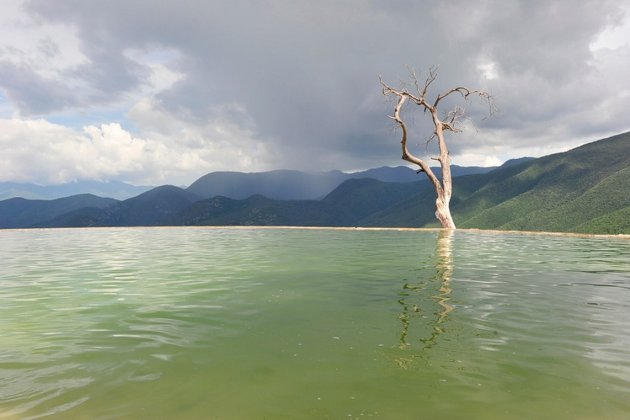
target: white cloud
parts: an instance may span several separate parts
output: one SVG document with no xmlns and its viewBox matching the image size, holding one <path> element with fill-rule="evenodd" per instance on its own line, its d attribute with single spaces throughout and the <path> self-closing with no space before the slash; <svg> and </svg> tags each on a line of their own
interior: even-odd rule
<svg viewBox="0 0 630 420">
<path fill-rule="evenodd" d="M 124 56 L 141 65 L 148 66 L 150 70 L 149 82 L 140 90 L 143 95 L 153 94 L 171 88 L 178 81 L 183 79 L 185 75 L 173 69 L 175 65 L 181 57 L 180 53 L 176 50 L 160 48 L 154 48 L 152 49 L 128 49 L 123 52 Z"/>
<path fill-rule="evenodd" d="M 204 120 L 189 119 L 187 115 L 181 116 L 164 108 L 159 101 L 149 98 L 144 98 L 131 109 L 128 115 L 131 122 L 137 127 L 141 135 L 168 146 L 171 150 L 185 150 L 189 161 L 188 167 L 201 175 L 212 170 L 225 170 L 256 171 L 273 168 L 274 158 L 266 143 L 256 135 L 256 131 L 244 109 L 237 104 L 230 104 L 218 108 Z"/>
<path fill-rule="evenodd" d="M 56 78 L 62 71 L 84 64 L 87 60 L 86 56 L 82 53 L 76 27 L 64 24 L 54 24 L 31 17 L 22 10 L 22 2 L 15 0 L 7 0 L 2 2 L 2 13 L 0 17 L 0 59 L 5 60 L 17 65 L 26 66 L 35 73 L 45 78 Z"/>
<path fill-rule="evenodd" d="M 453 164 L 456 164 L 460 166 L 484 166 L 482 167 L 500 166 L 503 162 L 503 160 L 496 156 L 492 155 L 477 153 L 464 153 L 462 154 L 453 156 Z"/>
<path fill-rule="evenodd" d="M 480 72 L 483 78 L 487 80 L 493 80 L 498 78 L 497 66 L 495 62 L 482 62 L 477 65 L 477 68 Z"/>
<path fill-rule="evenodd" d="M 145 109 L 140 105 L 133 111 L 137 117 L 152 118 L 163 118 L 162 127 L 168 129 L 163 133 L 152 132 L 153 137 L 136 137 L 116 123 L 86 126 L 81 132 L 42 120 L 0 119 L 0 149 L 4 150 L 0 157 L 0 181 L 34 182 L 42 185 L 63 183 L 75 180 L 95 180 L 118 179 L 137 184 L 188 184 L 200 176 L 212 170 L 246 170 L 259 169 L 257 162 L 267 159 L 265 147 L 251 139 L 250 148 L 236 147 L 230 142 L 237 137 L 242 139 L 250 134 L 220 121 L 200 127 L 190 127 L 145 104 Z"/>
<path fill-rule="evenodd" d="M 626 3 L 621 5 L 624 9 L 619 14 L 615 24 L 605 27 L 602 31 L 598 33 L 594 40 L 590 43 L 589 48 L 594 52 L 605 49 L 613 50 L 618 48 L 630 46 L 630 4 Z"/>
</svg>

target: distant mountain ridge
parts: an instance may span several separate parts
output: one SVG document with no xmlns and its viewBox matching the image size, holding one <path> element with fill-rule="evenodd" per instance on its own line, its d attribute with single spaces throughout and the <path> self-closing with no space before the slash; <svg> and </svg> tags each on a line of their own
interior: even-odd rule
<svg viewBox="0 0 630 420">
<path fill-rule="evenodd" d="M 118 181 L 103 182 L 97 181 L 79 181 L 56 185 L 43 186 L 30 183 L 0 182 L 0 200 L 17 197 L 28 199 L 32 199 L 49 200 L 83 194 L 91 194 L 96 196 L 113 198 L 120 200 L 130 198 L 149 190 L 154 187 L 146 186 L 137 186 Z"/>
<path fill-rule="evenodd" d="M 94 227 L 117 226 L 146 226 L 169 225 L 174 215 L 203 198 L 178 187 L 167 185 L 158 187 L 132 198 L 118 202 L 106 207 L 86 207 L 75 209 L 37 225 L 39 227 Z"/>
<path fill-rule="evenodd" d="M 49 220 L 75 210 L 86 208 L 105 209 L 118 202 L 114 199 L 98 197 L 91 194 L 81 194 L 68 197 L 51 200 L 29 200 L 21 198 L 13 198 L 0 201 L 0 228 L 23 228 L 34 227 Z"/>
<path fill-rule="evenodd" d="M 320 199 L 344 182 L 350 179 L 365 178 L 370 178 L 386 182 L 408 182 L 425 181 L 425 176 L 406 166 L 382 167 L 351 173 L 335 171 L 312 173 L 293 170 L 277 170 L 266 172 L 243 173 L 239 172 L 213 172 L 203 176 L 189 186 L 187 190 L 205 198 L 220 196 L 236 199 L 244 199 L 254 195 L 261 195 L 271 199 L 284 200 L 313 200 Z M 490 172 L 495 167 L 461 167 L 453 164 L 452 170 L 453 176 Z M 441 172 L 440 168 L 433 168 L 439 176 Z"/>
<path fill-rule="evenodd" d="M 187 189 L 192 192 L 206 198 L 218 196 L 240 199 L 259 194 L 270 198 L 286 200 L 305 199 L 320 199 L 346 180 L 365 177 L 390 182 L 412 182 L 424 179 L 409 168 L 404 166 L 382 167 L 359 172 L 349 173 L 334 171 L 312 173 L 293 170 L 279 170 L 253 173 L 233 172 L 213 172 L 203 176 L 191 184 Z M 63 184 L 43 186 L 30 183 L 0 182 L 0 200 L 18 197 L 33 200 L 49 200 L 83 194 L 89 194 L 121 200 L 132 198 L 155 187 L 149 186 L 138 186 L 118 181 L 77 181 Z M 452 169 L 454 176 L 476 173 L 490 172 L 494 167 L 460 167 L 455 164 Z M 439 173 L 439 168 L 435 168 Z"/>
<path fill-rule="evenodd" d="M 379 212 L 410 195 L 416 194 L 418 187 L 429 183 L 418 182 L 390 183 L 368 178 L 360 178 L 347 180 L 321 200 L 274 200 L 258 195 L 239 200 L 219 196 L 199 201 L 178 215 L 173 222 L 178 225 L 278 225 L 301 226 L 361 226 L 366 217 Z"/>
<path fill-rule="evenodd" d="M 300 200 L 279 200 L 255 194 L 239 199 L 218 195 L 210 197 L 173 186 L 162 186 L 123 201 L 100 202 L 93 195 L 83 207 L 80 202 L 60 207 L 56 200 L 45 202 L 18 199 L 23 212 L 16 212 L 15 201 L 5 199 L 0 204 L 0 227 L 27 227 L 196 225 L 264 225 L 429 227 L 437 226 L 434 214 L 435 193 L 431 184 L 411 169 L 404 167 L 372 170 L 394 176 L 412 176 L 420 180 L 413 182 L 389 182 L 353 174 L 320 199 Z M 455 178 L 451 209 L 458 227 L 492 229 L 537 230 L 596 233 L 630 233 L 630 132 L 580 146 L 570 151 L 534 159 L 528 158 L 510 161 L 488 172 L 463 175 Z M 298 174 L 279 171 L 273 174 L 282 180 Z M 11 226 L 1 224 L 7 213 L 11 219 Z M 312 178 L 305 176 L 299 180 L 304 183 Z M 46 202 L 55 206 L 48 211 Z"/>
</svg>

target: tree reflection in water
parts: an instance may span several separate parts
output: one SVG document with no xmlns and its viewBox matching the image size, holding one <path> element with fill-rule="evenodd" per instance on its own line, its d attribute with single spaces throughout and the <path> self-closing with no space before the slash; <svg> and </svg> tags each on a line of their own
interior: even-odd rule
<svg viewBox="0 0 630 420">
<path fill-rule="evenodd" d="M 453 271 L 453 230 L 444 229 L 439 232 L 436 245 L 436 251 L 433 257 L 427 264 L 427 268 L 435 269 L 435 274 L 431 277 L 414 284 L 406 283 L 403 288 L 399 302 L 403 309 L 399 316 L 402 326 L 399 344 L 399 349 L 405 349 L 411 347 L 409 335 L 413 319 L 422 317 L 424 322 L 429 317 L 421 315 L 427 310 L 423 306 L 437 303 L 439 307 L 437 311 L 433 313 L 435 319 L 430 321 L 431 330 L 428 337 L 418 339 L 423 343 L 425 349 L 433 346 L 440 335 L 444 333 L 444 324 L 447 320 L 449 314 L 454 308 L 449 302 L 451 298 L 451 283 Z M 439 286 L 436 294 L 432 295 L 430 300 L 426 300 L 427 287 L 431 290 L 434 286 Z"/>
</svg>

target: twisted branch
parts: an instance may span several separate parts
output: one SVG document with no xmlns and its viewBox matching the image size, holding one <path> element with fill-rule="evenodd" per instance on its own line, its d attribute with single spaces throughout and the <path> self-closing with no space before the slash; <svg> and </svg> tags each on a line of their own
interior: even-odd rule
<svg viewBox="0 0 630 420">
<path fill-rule="evenodd" d="M 418 165 L 421 169 L 417 172 L 425 172 L 437 190 L 442 190 L 442 185 L 428 164 L 410 152 L 408 146 L 408 130 L 406 125 L 400 115 L 401 110 L 407 99 L 410 99 L 417 104 L 425 107 L 425 109 L 429 109 L 430 107 L 423 97 L 416 97 L 405 90 L 400 91 L 393 88 L 388 85 L 379 77 L 381 84 L 383 87 L 383 93 L 385 96 L 392 94 L 398 97 L 396 105 L 394 109 L 394 115 L 390 117 L 401 127 L 402 133 L 401 143 L 402 153 L 402 159 L 409 162 Z"/>
</svg>

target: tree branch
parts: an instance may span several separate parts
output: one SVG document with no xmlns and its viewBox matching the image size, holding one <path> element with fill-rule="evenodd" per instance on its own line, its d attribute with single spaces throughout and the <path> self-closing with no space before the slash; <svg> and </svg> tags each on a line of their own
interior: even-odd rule
<svg viewBox="0 0 630 420">
<path fill-rule="evenodd" d="M 423 90 L 421 94 L 421 97 L 426 97 L 428 90 L 429 87 L 437 77 L 437 67 L 435 66 L 430 68 L 429 69 L 428 74 L 426 79 L 425 82 Z"/>
<path fill-rule="evenodd" d="M 398 99 L 394 111 L 394 115 L 390 117 L 394 119 L 401 128 L 402 132 L 401 142 L 402 154 L 402 159 L 419 166 L 421 172 L 425 172 L 437 190 L 442 190 L 442 185 L 432 170 L 426 162 L 412 154 L 408 148 L 408 132 L 407 127 L 400 115 L 401 110 L 407 99 L 410 99 L 417 103 L 415 97 L 404 90 L 400 91 L 389 86 L 383 82 L 382 78 L 380 78 L 383 89 L 383 93 L 387 96 L 391 94 L 395 95 Z"/>
</svg>

